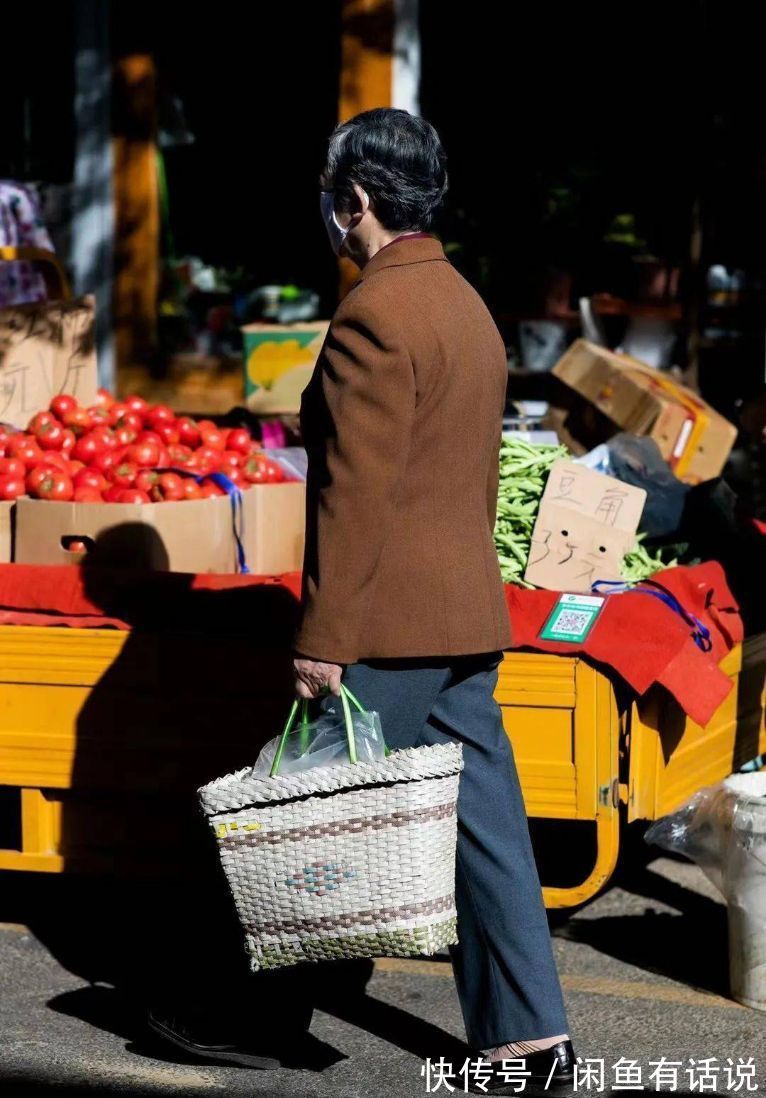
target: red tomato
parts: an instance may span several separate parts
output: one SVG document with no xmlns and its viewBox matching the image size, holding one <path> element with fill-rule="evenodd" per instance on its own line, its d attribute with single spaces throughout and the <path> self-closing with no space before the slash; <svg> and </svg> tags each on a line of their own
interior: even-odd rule
<svg viewBox="0 0 766 1098">
<path fill-rule="evenodd" d="M 110 471 L 112 467 L 122 459 L 124 455 L 116 451 L 106 450 L 97 453 L 90 463 L 91 467 L 105 475 Z"/>
<path fill-rule="evenodd" d="M 157 466 L 163 468 L 170 466 L 170 457 L 168 449 L 163 444 L 159 448 L 159 457 L 157 462 Z"/>
<path fill-rule="evenodd" d="M 50 476 L 53 467 L 40 464 L 27 472 L 25 479 L 26 492 L 36 498 L 38 498 L 38 489 L 41 483 Z"/>
<path fill-rule="evenodd" d="M 178 428 L 175 423 L 161 422 L 156 425 L 156 430 L 165 445 L 177 444 L 180 440 L 180 433 Z"/>
<path fill-rule="evenodd" d="M 146 492 L 140 490 L 135 488 L 121 488 L 116 498 L 116 502 L 127 504 L 138 504 L 149 503 L 150 499 Z"/>
<path fill-rule="evenodd" d="M 252 484 L 260 484 L 268 482 L 265 464 L 265 458 L 261 455 L 252 455 L 246 462 L 243 470 L 245 479 Z"/>
<path fill-rule="evenodd" d="M 152 489 L 157 482 L 160 476 L 156 469 L 147 468 L 139 469 L 135 482 L 135 487 L 150 494 Z"/>
<path fill-rule="evenodd" d="M 43 453 L 41 458 L 34 468 L 43 467 L 56 468 L 69 475 L 69 462 L 65 455 L 58 451 L 48 451 Z"/>
<path fill-rule="evenodd" d="M 86 410 L 88 414 L 91 426 L 92 427 L 99 425 L 109 425 L 109 409 L 105 406 L 93 405 Z"/>
<path fill-rule="evenodd" d="M 106 409 L 110 408 L 115 401 L 115 398 L 104 388 L 99 388 L 97 391 L 95 407 Z"/>
<path fill-rule="evenodd" d="M 226 437 L 224 431 L 214 427 L 200 432 L 202 435 L 202 442 L 204 447 L 222 452 L 226 449 Z"/>
<path fill-rule="evenodd" d="M 175 444 L 168 447 L 169 458 L 170 464 L 176 467 L 186 467 L 192 456 L 192 452 L 189 447 L 181 444 Z"/>
<path fill-rule="evenodd" d="M 142 430 L 137 437 L 136 442 L 141 443 L 148 442 L 152 442 L 159 446 L 163 444 L 163 441 L 161 437 L 156 431 L 150 430 Z"/>
<path fill-rule="evenodd" d="M 222 496 L 226 494 L 215 482 L 206 479 L 201 482 L 200 489 L 202 498 L 210 498 Z"/>
<path fill-rule="evenodd" d="M 128 428 L 137 436 L 143 428 L 143 421 L 141 417 L 131 410 L 125 405 L 114 405 L 110 411 L 110 422 L 113 427 L 118 428 Z M 120 414 L 115 415 L 115 409 L 120 409 Z"/>
<path fill-rule="evenodd" d="M 27 484 L 30 494 L 39 499 L 61 501 L 67 501 L 73 498 L 74 488 L 71 478 L 64 472 L 54 468 L 42 466 L 27 477 L 28 483 L 35 473 L 41 472 L 42 476 L 35 478 L 32 485 Z"/>
<path fill-rule="evenodd" d="M 28 425 L 27 429 L 27 433 L 37 435 L 40 430 L 48 427 L 59 422 L 55 415 L 49 411 L 42 411 L 33 416 Z"/>
<path fill-rule="evenodd" d="M 152 467 L 157 466 L 160 462 L 160 448 L 155 442 L 149 441 L 138 441 L 129 447 L 127 454 L 129 460 L 139 466 L 144 467 Z"/>
<path fill-rule="evenodd" d="M 191 418 L 183 417 L 177 421 L 180 442 L 188 447 L 195 448 L 201 443 L 201 434 L 197 424 Z"/>
<path fill-rule="evenodd" d="M 94 424 L 90 414 L 86 409 L 80 408 L 76 408 L 63 415 L 62 421 L 66 427 L 72 431 L 78 437 L 88 432 Z"/>
<path fill-rule="evenodd" d="M 130 395 L 125 398 L 124 403 L 130 408 L 131 412 L 139 416 L 143 420 L 149 407 L 147 401 L 142 397 L 135 395 Z"/>
<path fill-rule="evenodd" d="M 65 547 L 68 552 L 75 553 L 86 553 L 88 550 L 88 546 L 84 540 L 76 538 L 72 538 L 67 541 Z M 100 496 L 95 499 L 80 500 L 79 502 L 102 502 Z M 77 496 L 75 494 L 75 500 L 77 500 Z"/>
<path fill-rule="evenodd" d="M 268 483 L 278 483 L 282 482 L 286 479 L 283 468 L 276 462 L 268 458 L 265 458 L 265 464 Z"/>
<path fill-rule="evenodd" d="M 75 460 L 68 460 L 66 463 L 67 467 L 66 470 L 73 479 L 79 472 L 85 468 L 84 464 L 82 462 Z"/>
<path fill-rule="evenodd" d="M 98 439 L 93 437 L 93 431 L 89 432 L 78 438 L 72 451 L 72 455 L 75 460 L 80 460 L 86 465 L 90 464 L 103 452 L 103 448 L 99 446 Z"/>
<path fill-rule="evenodd" d="M 184 499 L 184 485 L 183 478 L 175 473 L 170 472 L 161 474 L 151 490 L 151 499 L 157 502 L 166 501 L 176 501 Z"/>
<path fill-rule="evenodd" d="M 185 470 L 200 475 L 205 475 L 212 471 L 205 462 L 201 460 L 197 451 L 193 451 L 190 455 L 184 466 Z"/>
<path fill-rule="evenodd" d="M 119 446 L 129 445 L 135 441 L 137 437 L 137 433 L 132 427 L 125 425 L 120 425 L 115 428 L 115 440 Z"/>
<path fill-rule="evenodd" d="M 110 426 L 116 426 L 125 415 L 129 414 L 131 410 L 126 403 L 115 400 L 108 408 L 108 421 Z"/>
<path fill-rule="evenodd" d="M 100 426 L 94 428 L 77 440 L 72 451 L 72 456 L 77 460 L 81 460 L 86 464 L 92 464 L 97 457 L 105 452 L 116 448 L 117 442 L 111 429 L 105 426 Z"/>
<path fill-rule="evenodd" d="M 98 443 L 100 449 L 116 449 L 118 444 L 113 430 L 108 426 L 104 425 L 100 425 L 93 428 L 90 433 Z"/>
<path fill-rule="evenodd" d="M 249 484 L 245 479 L 243 471 L 240 467 L 236 467 L 232 468 L 224 469 L 219 470 L 234 484 L 241 487 L 241 486 Z"/>
<path fill-rule="evenodd" d="M 217 426 L 212 420 L 208 419 L 204 419 L 196 422 L 198 423 L 196 425 L 201 434 L 208 430 L 218 430 Z"/>
<path fill-rule="evenodd" d="M 26 467 L 32 467 L 42 458 L 43 452 L 38 445 L 34 437 L 27 435 L 16 435 L 11 438 L 7 445 L 7 452 L 10 457 L 18 458 L 23 461 Z"/>
<path fill-rule="evenodd" d="M 103 502 L 103 498 L 102 493 L 92 488 L 84 487 L 75 487 L 73 498 L 75 502 L 82 503 L 99 503 Z M 82 551 L 73 549 L 70 551 Z M 71 550 L 71 543 L 69 547 Z"/>
<path fill-rule="evenodd" d="M 65 439 L 65 429 L 63 425 L 56 420 L 38 427 L 36 434 L 38 445 L 45 450 L 60 450 Z"/>
<path fill-rule="evenodd" d="M 166 405 L 159 404 L 149 407 L 144 416 L 145 422 L 151 427 L 156 430 L 159 425 L 163 423 L 168 424 L 174 424 L 176 417 L 174 412 Z"/>
<path fill-rule="evenodd" d="M 247 460 L 244 470 L 245 478 L 252 483 L 275 483 L 282 482 L 286 479 L 284 471 L 280 465 L 262 454 L 254 454 Z"/>
<path fill-rule="evenodd" d="M 246 456 L 252 452 L 253 446 L 253 440 L 248 431 L 244 428 L 234 428 L 229 431 L 226 440 L 226 445 L 227 451 L 234 451 Z"/>
<path fill-rule="evenodd" d="M 102 497 L 105 502 L 118 502 L 118 498 L 126 489 L 116 485 L 111 485 L 102 493 Z"/>
<path fill-rule="evenodd" d="M 63 437 L 61 445 L 61 452 L 70 457 L 77 440 L 73 431 L 65 428 L 63 433 Z"/>
<path fill-rule="evenodd" d="M 83 467 L 80 471 L 75 474 L 74 481 L 75 488 L 88 489 L 101 493 L 110 485 L 103 473 L 94 468 Z"/>
<path fill-rule="evenodd" d="M 58 419 L 63 421 L 65 415 L 72 412 L 78 408 L 78 403 L 75 397 L 67 394 L 60 394 L 53 398 L 50 404 L 50 410 Z"/>
<path fill-rule="evenodd" d="M 112 483 L 124 488 L 129 488 L 134 486 L 138 471 L 138 467 L 134 462 L 127 461 L 114 465 L 110 472 L 110 478 Z"/>
<path fill-rule="evenodd" d="M 207 471 L 217 470 L 222 452 L 204 445 L 195 452 L 201 467 L 206 467 Z"/>
<path fill-rule="evenodd" d="M 228 474 L 230 470 L 239 468 L 245 463 L 245 458 L 243 454 L 235 451 L 227 450 L 220 455 L 218 465 L 220 471 Z"/>
<path fill-rule="evenodd" d="M 25 494 L 25 482 L 23 477 L 7 475 L 2 475 L 0 478 L 0 499 L 5 500 L 14 500 Z"/>
<path fill-rule="evenodd" d="M 2 457 L 0 460 L 0 476 L 6 477 L 7 476 L 18 478 L 24 478 L 26 474 L 26 466 L 22 460 L 17 458 L 12 458 Z"/>
<path fill-rule="evenodd" d="M 0 456 L 6 456 L 6 448 L 10 440 L 13 436 L 15 432 L 7 430 L 5 427 L 0 426 Z"/>
<path fill-rule="evenodd" d="M 199 499 L 203 498 L 200 485 L 191 477 L 183 478 L 183 498 L 186 500 Z"/>
</svg>

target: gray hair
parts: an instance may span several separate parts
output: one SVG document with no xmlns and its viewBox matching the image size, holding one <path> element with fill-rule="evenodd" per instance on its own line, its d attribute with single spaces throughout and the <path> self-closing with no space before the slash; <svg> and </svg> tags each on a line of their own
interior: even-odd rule
<svg viewBox="0 0 766 1098">
<path fill-rule="evenodd" d="M 322 188 L 335 192 L 335 210 L 352 210 L 355 198 L 352 184 L 356 183 L 366 191 L 375 214 L 384 227 L 391 230 L 420 230 L 429 228 L 445 197 L 448 187 L 446 156 L 437 133 L 430 123 L 403 110 L 379 108 L 358 115 L 337 127 L 330 137 L 326 164 L 321 180 Z"/>
</svg>

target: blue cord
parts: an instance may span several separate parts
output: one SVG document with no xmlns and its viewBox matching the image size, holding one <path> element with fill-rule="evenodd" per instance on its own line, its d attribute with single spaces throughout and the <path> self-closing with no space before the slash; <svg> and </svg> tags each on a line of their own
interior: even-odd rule
<svg viewBox="0 0 766 1098">
<path fill-rule="evenodd" d="M 656 585 L 657 589 L 648 589 L 644 587 L 632 586 L 622 581 L 613 581 L 597 580 L 592 585 L 591 590 L 598 593 L 601 588 L 612 588 L 612 593 L 618 594 L 625 593 L 639 593 L 652 596 L 660 600 L 683 619 L 692 629 L 691 636 L 698 648 L 704 652 L 710 652 L 713 647 L 710 630 L 698 619 L 693 615 L 687 612 L 675 596 Z M 644 583 L 653 583 L 650 579 Z"/>
</svg>

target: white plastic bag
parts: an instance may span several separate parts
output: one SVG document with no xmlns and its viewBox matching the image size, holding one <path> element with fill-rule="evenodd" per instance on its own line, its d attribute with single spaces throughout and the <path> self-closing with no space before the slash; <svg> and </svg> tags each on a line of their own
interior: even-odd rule
<svg viewBox="0 0 766 1098">
<path fill-rule="evenodd" d="M 644 840 L 670 851 L 683 854 L 699 865 L 725 898 L 728 907 L 729 931 L 730 982 L 733 998 L 757 1009 L 766 1010 L 766 771 L 733 775 L 719 784 L 702 789 L 677 811 L 657 821 L 646 832 Z"/>
<path fill-rule="evenodd" d="M 301 722 L 294 723 L 298 711 L 294 705 L 285 732 L 264 744 L 253 768 L 252 775 L 264 777 L 271 774 L 280 743 L 285 740 L 278 766 L 278 776 L 296 774 L 312 768 L 342 765 L 352 762 L 368 762 L 385 759 L 386 749 L 378 713 L 363 710 L 357 701 L 346 692 L 358 708 L 352 714 L 346 705 L 341 713 L 323 712 L 315 720 L 308 720 L 308 707 L 304 704 Z M 356 758 L 351 757 L 349 722 Z"/>
</svg>

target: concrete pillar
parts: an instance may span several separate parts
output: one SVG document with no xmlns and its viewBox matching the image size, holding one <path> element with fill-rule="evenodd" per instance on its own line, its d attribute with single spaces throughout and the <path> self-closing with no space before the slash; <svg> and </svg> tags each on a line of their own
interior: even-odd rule
<svg viewBox="0 0 766 1098">
<path fill-rule="evenodd" d="M 96 329 L 100 384 L 113 390 L 115 382 L 114 344 L 112 318 L 113 254 L 114 221 L 112 186 L 111 97 L 111 60 L 109 44 L 109 5 L 100 0 L 75 0 L 75 158 L 72 203 L 71 262 L 74 293 L 95 293 L 97 301 Z"/>
</svg>

